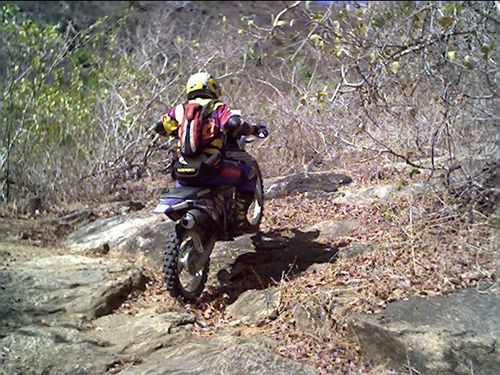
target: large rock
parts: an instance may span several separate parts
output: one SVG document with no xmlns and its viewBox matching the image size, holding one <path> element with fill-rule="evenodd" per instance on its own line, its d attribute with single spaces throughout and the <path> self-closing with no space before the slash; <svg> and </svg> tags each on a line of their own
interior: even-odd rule
<svg viewBox="0 0 500 375">
<path fill-rule="evenodd" d="M 133 213 L 133 214 L 117 216 L 105 219 L 100 219 L 90 223 L 80 228 L 68 236 L 67 243 L 69 248 L 72 253 L 110 253 L 111 255 L 120 256 L 125 255 L 134 258 L 144 264 L 152 267 L 157 268 L 161 265 L 162 254 L 168 232 L 173 229 L 174 223 L 161 215 L 146 213 Z"/>
<path fill-rule="evenodd" d="M 264 196 L 268 199 L 286 196 L 293 193 L 297 193 L 321 190 L 321 191 L 332 192 L 337 191 L 339 186 L 351 183 L 352 179 L 346 175 L 330 172 L 310 172 L 308 173 L 298 173 L 264 180 Z"/>
<path fill-rule="evenodd" d="M 375 245 L 371 244 L 353 244 L 348 246 L 340 248 L 339 251 L 339 258 L 343 260 L 344 260 L 358 256 L 374 250 L 376 249 Z M 379 243 L 377 246 L 381 246 Z"/>
<path fill-rule="evenodd" d="M 52 251 L 46 248 L 35 246 L 28 245 L 22 242 L 17 239 L 13 238 L 17 243 L 7 242 L 0 242 L 0 267 L 4 268 L 5 267 L 15 263 L 33 259 L 33 257 L 43 257 L 51 255 L 54 255 Z"/>
<path fill-rule="evenodd" d="M 248 234 L 239 237 L 232 241 L 226 241 L 216 242 L 215 246 L 210 258 L 210 271 L 209 279 L 213 279 L 218 272 L 231 266 L 236 258 L 246 253 L 255 252 L 254 242 L 252 239 L 252 235 Z"/>
<path fill-rule="evenodd" d="M 366 188 L 352 189 L 346 189 L 338 193 L 334 202 L 352 204 L 363 204 L 368 205 L 377 201 L 387 202 L 396 197 L 401 196 L 408 196 L 412 194 L 419 194 L 428 190 L 429 186 L 422 184 L 401 185 L 395 184 L 384 184 L 380 185 L 372 186 Z"/>
<path fill-rule="evenodd" d="M 125 359 L 135 357 L 141 357 L 147 355 L 160 348 L 173 345 L 187 337 L 189 329 L 195 321 L 195 317 L 191 314 L 172 312 L 158 313 L 152 308 L 148 308 L 133 316 L 124 313 L 109 315 L 97 319 L 94 323 L 94 329 L 88 334 L 92 339 L 101 342 L 105 342 L 107 347 L 112 351 L 120 355 Z"/>
<path fill-rule="evenodd" d="M 148 267 L 148 268 L 160 271 L 162 266 L 163 254 L 165 247 L 168 233 L 174 230 L 175 222 L 168 220 L 162 220 L 150 226 L 145 226 L 134 235 L 130 237 L 115 247 L 111 247 L 111 254 L 116 253 L 118 256 L 122 254 L 131 256 L 140 263 Z"/>
<path fill-rule="evenodd" d="M 210 338 L 192 337 L 190 341 L 163 348 L 146 357 L 142 363 L 127 369 L 121 373 L 125 375 L 132 375 L 147 374 L 151 375 L 176 374 L 192 375 L 197 374 L 238 374 L 287 375 L 291 374 L 302 375 L 311 375 L 317 373 L 311 368 L 284 358 L 274 353 L 273 349 L 276 343 L 262 338 L 254 338 L 250 339 L 237 337 L 233 334 L 221 335 Z"/>
<path fill-rule="evenodd" d="M 143 287 L 144 281 L 142 273 L 131 264 L 115 260 L 109 261 L 79 256 L 66 255 L 34 259 L 20 264 L 14 265 L 0 272 L 0 315 L 2 319 L 0 326 L 0 335 L 33 321 L 66 321 L 77 322 L 108 314 L 121 303 L 122 299 L 135 289 Z"/>
<path fill-rule="evenodd" d="M 134 307 L 124 312 L 115 309 L 135 289 L 143 287 L 144 277 L 131 263 L 115 258 L 95 258 L 79 255 L 54 256 L 52 249 L 26 248 L 26 256 L 11 259 L 13 254 L 18 254 L 21 250 L 13 246 L 0 249 L 0 257 L 4 260 L 0 274 L 0 374 L 89 374 L 124 373 L 181 374 L 212 373 L 313 374 L 314 370 L 275 354 L 276 342 L 260 337 L 244 338 L 238 328 L 217 332 L 209 338 L 194 334 L 195 317 L 185 312 L 158 312 L 156 308 Z M 248 251 L 248 246 L 261 253 L 253 261 L 258 263 L 261 255 L 269 257 L 268 267 L 273 267 L 273 275 L 280 275 L 284 266 L 289 267 L 303 250 L 287 250 L 290 241 L 279 236 L 257 240 L 251 237 L 242 238 L 240 252 Z M 306 263 L 298 269 L 305 269 L 311 262 L 328 259 L 331 251 L 321 246 L 317 249 L 307 248 Z M 137 242 L 141 234 L 146 234 L 149 227 L 137 232 L 133 240 Z M 278 258 L 283 262 L 278 270 L 275 263 Z M 304 234 L 303 241 L 309 245 L 309 236 Z M 131 238 L 119 244 L 130 243 Z M 277 303 L 274 294 L 273 307 Z M 183 310 L 180 305 L 173 309 Z M 156 225 L 166 224 L 160 220 Z M 300 241 L 297 246 L 305 248 Z M 223 258 L 228 255 L 221 251 Z M 86 235 L 96 235 L 94 231 Z"/>
<path fill-rule="evenodd" d="M 236 301 L 227 308 L 227 311 L 232 318 L 245 322 L 257 324 L 268 318 L 273 319 L 277 317 L 278 313 L 278 309 L 280 302 L 280 292 L 272 288 L 261 290 L 249 290 L 240 295 Z"/>
<path fill-rule="evenodd" d="M 210 374 L 221 373 L 234 374 L 238 373 L 281 374 L 315 374 L 314 370 L 274 353 L 276 342 L 262 337 L 242 338 L 237 330 L 220 331 L 214 336 L 209 338 L 196 335 L 191 332 L 195 319 L 192 315 L 181 312 L 159 312 L 154 308 L 147 308 L 136 313 L 124 312 L 103 316 L 82 326 L 60 320 L 31 322 L 5 334 L 0 334 L 0 374 L 105 374 L 112 369 L 113 373 L 128 374 Z"/>
<path fill-rule="evenodd" d="M 238 337 L 237 331 L 231 330 L 220 331 L 214 336 L 209 338 L 196 335 L 191 332 L 195 318 L 190 314 L 179 312 L 170 312 L 160 313 L 149 307 L 132 316 L 125 313 L 109 315 L 95 320 L 93 329 L 88 334 L 90 341 L 97 342 L 106 347 L 107 352 L 112 353 L 117 363 L 133 364 L 120 369 L 120 374 L 232 374 L 240 373 L 263 374 L 314 374 L 313 370 L 295 362 L 281 357 L 273 352 L 276 342 L 263 338 L 255 337 L 251 339 Z"/>
<path fill-rule="evenodd" d="M 350 234 L 361 226 L 360 222 L 356 220 L 346 220 L 338 222 L 339 221 L 328 220 L 316 224 L 306 229 L 306 231 L 319 231 L 319 238 L 326 238 L 339 237 L 346 236 Z"/>
<path fill-rule="evenodd" d="M 110 367 L 117 363 L 134 362 L 163 347 L 170 347 L 183 343 L 188 346 L 192 336 L 189 332 L 195 318 L 189 314 L 172 312 L 158 313 L 151 308 L 140 311 L 136 316 L 125 313 L 107 315 L 87 324 L 83 329 L 66 323 L 56 322 L 52 325 L 45 324 L 27 325 L 9 333 L 0 339 L 0 362 L 4 371 L 0 370 L 0 374 L 105 374 Z"/>
<path fill-rule="evenodd" d="M 55 327 L 30 325 L 9 333 L 3 338 L 0 334 L 0 375 L 23 374 L 29 375 L 42 374 L 74 374 L 78 375 L 95 374 L 105 374 L 107 370 L 115 361 L 115 357 L 108 352 L 102 343 L 92 340 L 75 327 L 67 326 L 59 326 Z"/>
<path fill-rule="evenodd" d="M 497 292 L 480 293 L 475 289 L 467 289 L 450 295 L 431 298 L 412 298 L 406 301 L 399 301 L 389 305 L 386 310 L 373 316 L 361 316 L 353 319 L 352 326 L 360 341 L 362 354 L 368 359 L 377 364 L 384 364 L 388 362 L 389 366 L 395 368 L 403 368 L 409 365 L 421 373 L 430 374 L 500 374 L 500 362 L 497 349 L 500 332 L 500 322 L 498 318 L 500 310 L 500 300 Z"/>
<path fill-rule="evenodd" d="M 80 211 L 75 211 L 63 216 L 58 219 L 58 224 L 64 226 L 70 226 L 89 218 L 92 214 L 92 211 L 88 210 L 82 210 Z"/>
<path fill-rule="evenodd" d="M 145 207 L 143 203 L 139 201 L 132 201 L 129 200 L 125 201 L 118 201 L 103 203 L 99 205 L 93 209 L 99 216 L 104 216 L 108 217 L 120 215 L 130 214 L 131 212 L 140 210 Z"/>
</svg>

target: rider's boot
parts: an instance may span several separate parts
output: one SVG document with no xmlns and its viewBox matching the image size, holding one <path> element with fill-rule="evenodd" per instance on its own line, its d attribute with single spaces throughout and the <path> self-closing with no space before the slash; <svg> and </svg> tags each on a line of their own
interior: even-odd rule
<svg viewBox="0 0 500 375">
<path fill-rule="evenodd" d="M 248 221 L 246 215 L 249 208 L 253 200 L 254 196 L 254 192 L 237 192 L 235 199 L 235 218 L 232 230 L 234 234 L 241 234 L 245 233 L 248 229 Z"/>
</svg>

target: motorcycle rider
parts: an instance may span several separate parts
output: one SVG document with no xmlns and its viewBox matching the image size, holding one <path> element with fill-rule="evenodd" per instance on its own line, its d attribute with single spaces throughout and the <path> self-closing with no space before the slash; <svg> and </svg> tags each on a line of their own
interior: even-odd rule
<svg viewBox="0 0 500 375">
<path fill-rule="evenodd" d="M 179 139 L 179 145 L 176 152 L 174 164 L 173 177 L 177 180 L 177 184 L 191 186 L 207 186 L 230 185 L 236 187 L 235 208 L 236 214 L 233 232 L 238 233 L 244 233 L 247 225 L 246 214 L 254 195 L 257 177 L 255 169 L 251 164 L 241 161 L 252 157 L 247 154 L 240 158 L 224 158 L 233 151 L 238 149 L 236 141 L 240 136 L 261 134 L 268 136 L 268 129 L 263 125 L 254 125 L 242 120 L 238 112 L 230 110 L 229 106 L 221 101 L 222 91 L 220 85 L 212 75 L 206 72 L 200 72 L 192 75 L 188 80 L 186 87 L 187 101 L 172 108 L 165 114 L 161 118 L 154 127 L 155 132 L 164 136 L 173 136 Z M 195 145 L 193 130 L 196 119 L 200 119 L 200 143 Z M 183 151 L 187 148 L 198 148 L 198 155 L 189 158 Z M 201 108 L 196 105 L 201 106 L 203 115 L 196 117 L 193 112 L 192 108 Z M 198 172 L 189 175 L 194 169 Z M 210 169 L 206 166 L 211 163 Z"/>
</svg>

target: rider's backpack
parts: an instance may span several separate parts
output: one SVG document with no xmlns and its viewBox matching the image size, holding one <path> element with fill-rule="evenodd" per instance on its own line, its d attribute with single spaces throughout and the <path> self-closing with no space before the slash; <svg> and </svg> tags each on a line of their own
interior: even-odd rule
<svg viewBox="0 0 500 375">
<path fill-rule="evenodd" d="M 211 117 L 211 111 L 212 102 L 210 102 L 203 106 L 197 103 L 188 103 L 184 105 L 184 112 L 182 121 L 179 126 L 180 151 L 183 156 L 191 157 L 196 156 L 203 152 L 205 147 L 209 145 L 218 136 L 218 130 L 213 119 Z"/>
<path fill-rule="evenodd" d="M 173 169 L 173 174 L 174 178 L 183 180 L 186 182 L 207 178 L 211 175 L 216 174 L 219 170 L 221 165 L 220 160 L 220 155 L 218 148 L 213 146 L 212 142 L 222 135 L 217 127 L 214 120 L 211 116 L 213 105 L 212 101 L 203 106 L 198 103 L 188 103 L 179 108 L 183 110 L 178 132 L 180 143 L 179 147 L 180 155 L 174 162 Z M 215 152 L 208 156 L 206 152 L 210 147 Z"/>
</svg>

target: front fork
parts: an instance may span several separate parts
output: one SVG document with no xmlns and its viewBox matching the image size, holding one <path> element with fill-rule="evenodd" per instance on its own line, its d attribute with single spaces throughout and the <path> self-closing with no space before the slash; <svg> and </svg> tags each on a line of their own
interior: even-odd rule
<svg viewBox="0 0 500 375">
<path fill-rule="evenodd" d="M 187 230 L 182 224 L 177 224 L 176 229 L 177 235 L 180 239 L 188 237 L 183 235 L 187 232 L 191 232 L 190 236 L 192 241 L 196 241 L 190 249 L 184 249 L 185 244 L 181 242 L 180 246 L 179 261 L 190 274 L 194 275 L 199 271 L 203 269 L 206 263 L 207 263 L 215 245 L 218 236 L 214 233 L 212 234 L 200 227 L 195 227 Z"/>
</svg>

